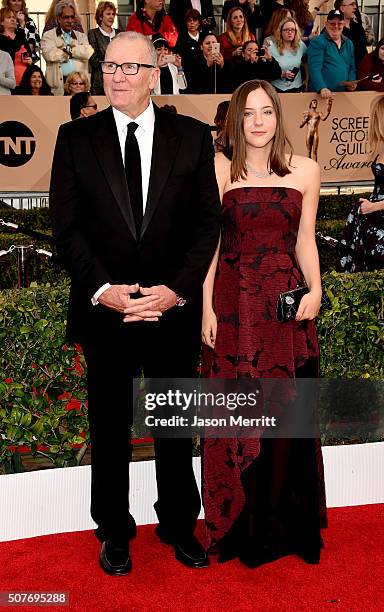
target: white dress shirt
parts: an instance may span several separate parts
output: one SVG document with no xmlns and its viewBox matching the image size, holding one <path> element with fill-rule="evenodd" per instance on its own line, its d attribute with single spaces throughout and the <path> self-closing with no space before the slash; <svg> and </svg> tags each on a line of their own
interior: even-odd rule
<svg viewBox="0 0 384 612">
<path fill-rule="evenodd" d="M 202 14 L 201 5 L 201 1 L 199 0 L 191 0 L 192 8 L 193 8 L 199 11 L 200 14 Z"/>
<path fill-rule="evenodd" d="M 113 27 L 111 31 L 112 32 L 107 32 L 102 29 L 101 26 L 98 26 L 99 29 L 104 36 L 109 38 L 111 41 L 116 35 L 116 31 Z"/>
<path fill-rule="evenodd" d="M 129 123 L 133 122 L 137 123 L 138 127 L 135 132 L 140 152 L 141 161 L 142 179 L 143 209 L 143 215 L 145 212 L 148 194 L 152 154 L 153 141 L 155 117 L 152 101 L 151 100 L 148 106 L 143 113 L 134 119 L 132 119 L 125 114 L 115 108 L 112 109 L 117 129 L 123 163 L 125 164 L 125 144 L 127 133 L 127 127 Z M 92 298 L 92 305 L 98 304 L 98 299 L 103 292 L 111 286 L 109 282 L 100 287 Z"/>
</svg>

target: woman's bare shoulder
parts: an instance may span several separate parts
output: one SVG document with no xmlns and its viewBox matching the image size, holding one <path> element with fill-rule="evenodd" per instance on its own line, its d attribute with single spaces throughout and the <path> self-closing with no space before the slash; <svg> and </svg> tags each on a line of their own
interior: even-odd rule
<svg viewBox="0 0 384 612">
<path fill-rule="evenodd" d="M 231 163 L 229 159 L 221 152 L 217 152 L 215 156 L 215 166 L 219 169 L 227 169 L 230 167 Z"/>
<path fill-rule="evenodd" d="M 320 170 L 318 163 L 311 159 L 305 156 L 296 155 L 292 155 L 292 157 L 289 161 L 289 156 L 288 159 L 289 165 L 291 170 L 296 173 L 299 173 L 304 175 L 309 173 L 311 176 L 315 175 L 315 176 L 319 174 Z"/>
</svg>

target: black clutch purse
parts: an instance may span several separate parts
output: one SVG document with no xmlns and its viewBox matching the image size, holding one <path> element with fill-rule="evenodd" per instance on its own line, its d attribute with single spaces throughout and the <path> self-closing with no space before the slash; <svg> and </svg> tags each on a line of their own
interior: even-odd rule
<svg viewBox="0 0 384 612">
<path fill-rule="evenodd" d="M 296 289 L 282 293 L 278 296 L 276 308 L 276 317 L 279 322 L 287 322 L 295 319 L 300 302 L 303 296 L 310 292 L 307 286 L 302 287 L 297 287 Z M 321 308 L 329 308 L 331 304 L 327 294 L 323 291 L 321 303 Z"/>
</svg>

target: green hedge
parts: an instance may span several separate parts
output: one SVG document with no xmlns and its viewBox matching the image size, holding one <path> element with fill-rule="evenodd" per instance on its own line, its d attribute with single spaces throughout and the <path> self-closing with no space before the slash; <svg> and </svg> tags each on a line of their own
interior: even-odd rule
<svg viewBox="0 0 384 612">
<path fill-rule="evenodd" d="M 0 432 L 0 464 L 5 463 L 9 472 L 17 469 L 17 452 L 9 446 L 27 446 L 49 458 L 55 466 L 70 466 L 80 463 L 88 441 L 86 414 L 86 394 L 83 357 L 75 346 L 67 346 L 64 339 L 68 284 L 55 288 L 33 288 L 0 292 Z M 334 379 L 361 379 L 384 380 L 383 344 L 384 340 L 383 312 L 384 304 L 384 272 L 347 275 L 332 272 L 324 275 L 324 285 L 332 301 L 332 308 L 322 313 L 317 322 L 321 356 L 321 377 Z M 347 407 L 342 404 L 336 409 L 332 408 L 332 421 L 344 418 Z M 325 441 L 335 441 L 337 437 L 331 425 Z M 367 439 L 377 439 L 377 432 L 371 432 Z"/>
<path fill-rule="evenodd" d="M 317 238 L 317 243 L 320 261 L 320 268 L 322 273 L 333 270 L 339 270 L 339 258 L 337 250 L 323 243 Z M 336 239 L 340 239 L 345 225 L 345 220 L 321 220 L 316 223 L 316 231 L 321 232 L 324 236 L 328 235 Z"/>
<path fill-rule="evenodd" d="M 0 344 L 2 348 L 0 355 L 0 462 L 12 462 L 16 453 L 8 445 L 26 445 L 36 452 L 38 446 L 45 447 L 39 452 L 48 457 L 56 467 L 75 465 L 79 463 L 85 451 L 88 440 L 86 410 L 86 392 L 82 357 L 76 346 L 65 345 L 64 332 L 68 294 L 68 286 L 53 289 L 35 288 L 0 292 Z"/>
<path fill-rule="evenodd" d="M 317 231 L 339 238 L 345 224 L 345 220 L 351 207 L 360 196 L 352 194 L 338 196 L 334 195 L 320 197 L 318 214 Z M 30 210 L 5 209 L 0 207 L 0 217 L 8 221 L 15 222 L 26 228 L 50 234 L 51 230 L 49 208 L 38 208 Z M 30 261 L 29 270 L 29 280 L 39 285 L 54 284 L 61 284 L 67 277 L 65 271 L 58 266 L 33 256 Z M 17 266 L 9 257 L 0 261 L 0 289 L 16 287 L 17 282 Z M 52 245 L 29 238 L 20 234 L 12 234 L 4 231 L 0 236 L 0 249 L 8 249 L 11 244 L 35 244 L 41 248 L 45 247 L 52 251 Z M 319 249 L 321 268 L 322 272 L 338 268 L 338 259 L 336 251 L 319 243 Z"/>
<path fill-rule="evenodd" d="M 7 207 L 5 208 L 0 206 L 0 218 L 2 218 L 8 222 L 13 222 L 30 230 L 51 232 L 51 227 L 50 212 L 48 207 L 35 208 L 28 210 L 20 210 Z"/>
<path fill-rule="evenodd" d="M 349 274 L 330 272 L 323 276 L 323 284 L 332 303 L 332 308 L 323 311 L 317 322 L 317 328 L 321 344 L 321 376 L 328 378 L 346 378 L 371 377 L 384 380 L 384 271 Z"/>
<path fill-rule="evenodd" d="M 369 198 L 370 193 L 355 194 L 351 193 L 352 194 L 334 195 L 321 195 L 319 201 L 318 212 L 317 216 L 318 220 L 331 220 L 340 219 L 338 220 L 346 219 L 352 206 L 358 202 L 359 198 L 364 197 Z"/>
<path fill-rule="evenodd" d="M 349 211 L 353 204 L 357 202 L 360 197 L 369 197 L 369 193 L 358 194 L 350 193 L 352 194 L 334 195 L 321 195 L 319 201 L 318 216 L 318 220 L 346 219 Z M 2 208 L 0 204 L 0 217 L 8 221 L 13 221 L 30 229 L 34 229 L 40 231 L 50 231 L 51 226 L 49 208 L 36 208 L 29 210 L 21 210 L 9 208 Z"/>
</svg>

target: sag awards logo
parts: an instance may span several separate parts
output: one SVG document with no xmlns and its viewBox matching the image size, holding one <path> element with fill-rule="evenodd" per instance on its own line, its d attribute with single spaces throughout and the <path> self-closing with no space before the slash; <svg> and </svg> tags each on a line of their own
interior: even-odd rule
<svg viewBox="0 0 384 612">
<path fill-rule="evenodd" d="M 8 121 L 0 124 L 0 164 L 9 167 L 18 167 L 27 163 L 32 157 L 35 151 L 36 145 L 36 140 L 31 130 L 25 124 L 14 121 Z"/>
<path fill-rule="evenodd" d="M 368 137 L 369 116 L 349 116 L 347 117 L 333 117 L 331 121 L 331 136 L 330 136 L 327 156 L 330 160 L 325 162 L 323 167 L 325 171 L 342 169 L 343 170 L 359 169 L 370 166 L 371 162 L 368 159 L 369 150 Z M 320 135 L 319 130 L 321 122 L 327 121 L 332 109 L 332 98 L 319 109 L 317 99 L 313 99 L 304 113 L 300 128 L 307 127 L 306 140 L 307 156 L 317 162 Z"/>
</svg>

